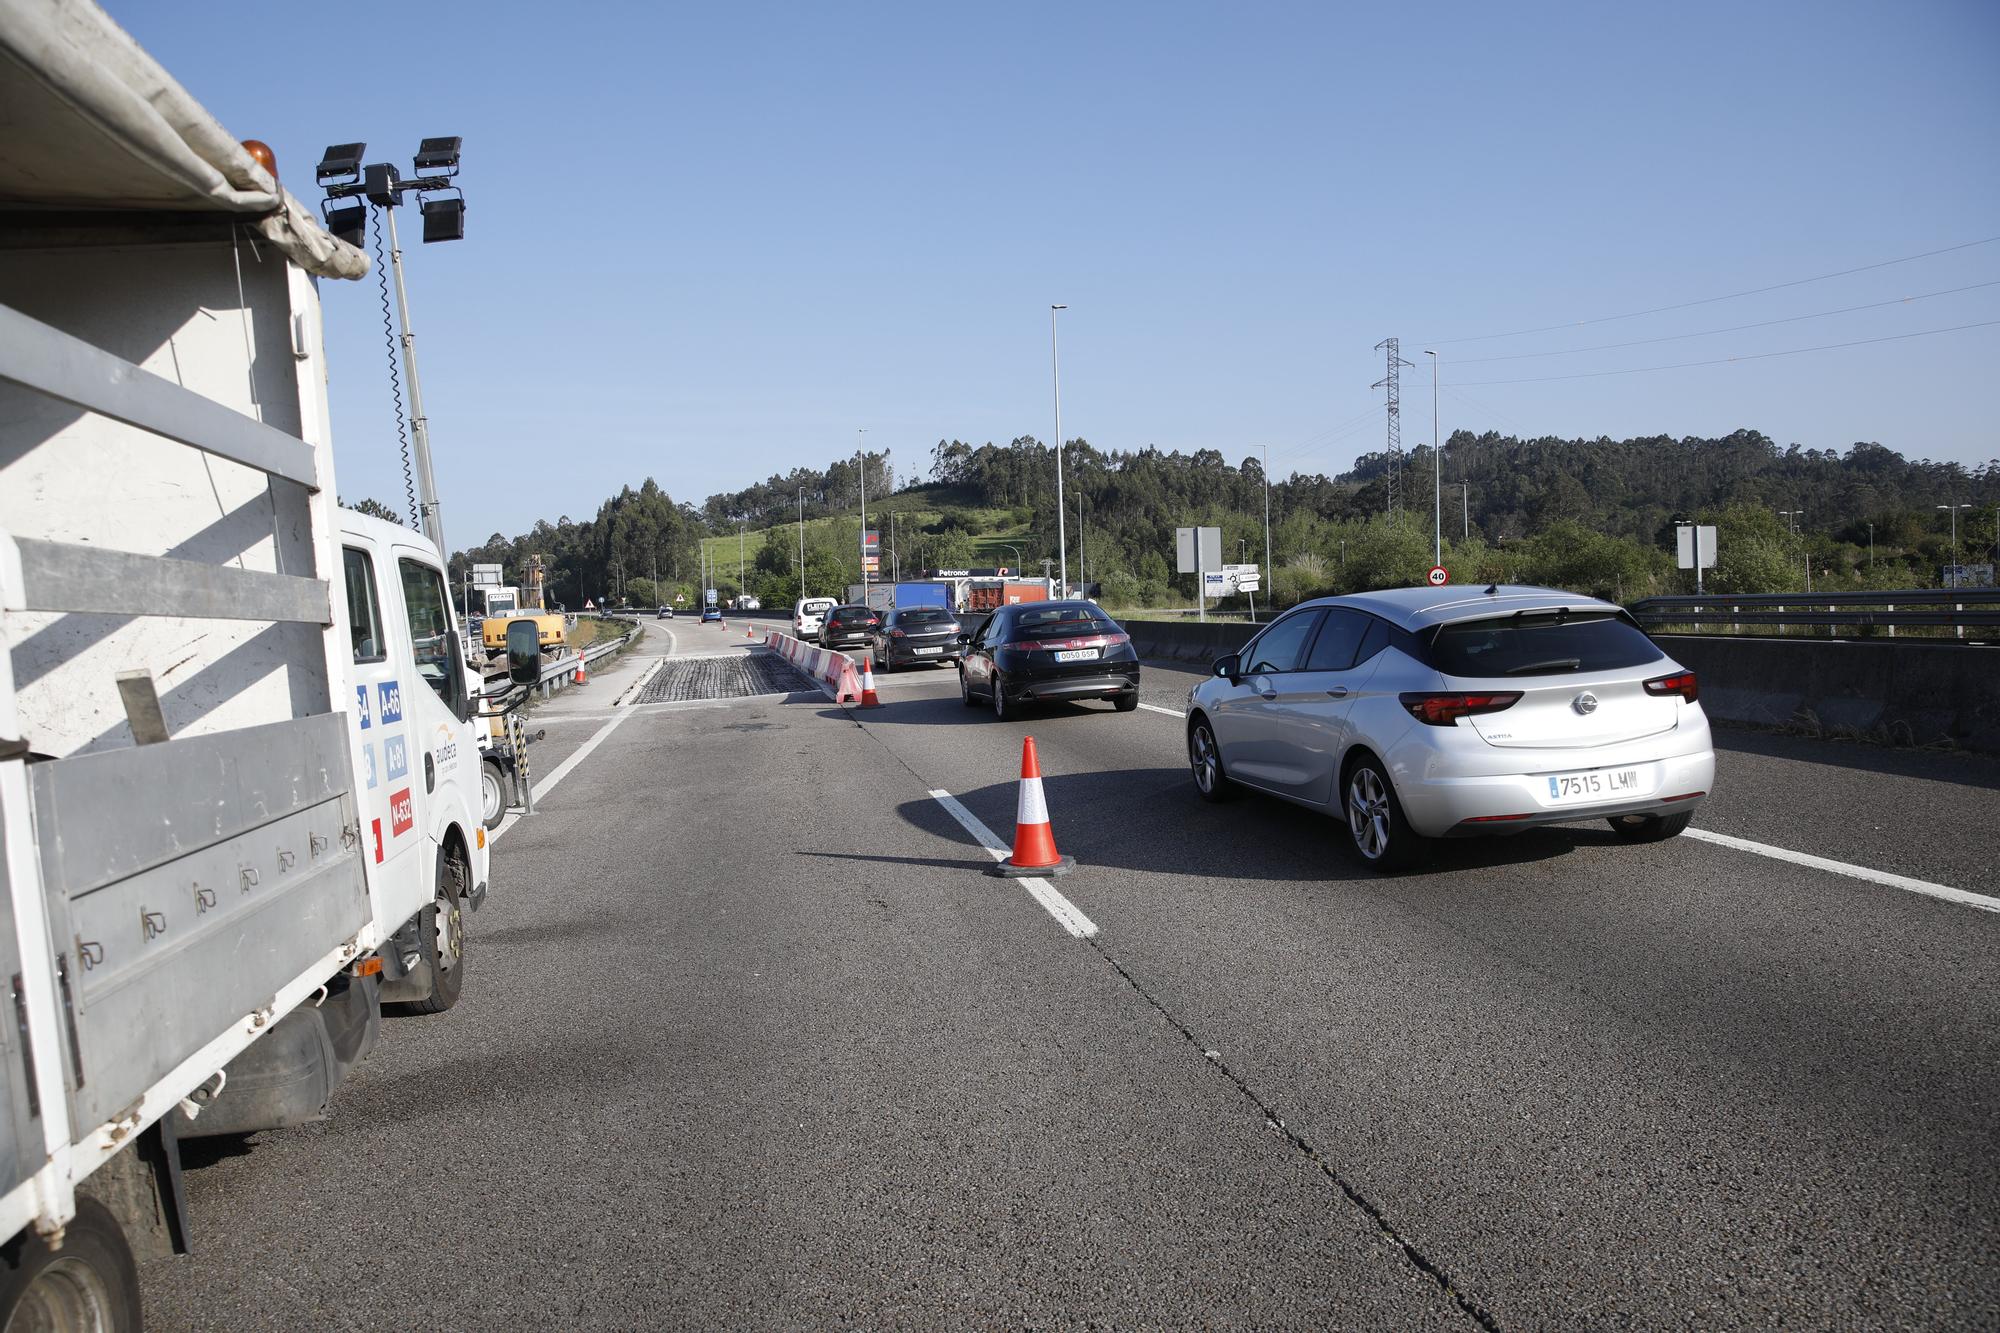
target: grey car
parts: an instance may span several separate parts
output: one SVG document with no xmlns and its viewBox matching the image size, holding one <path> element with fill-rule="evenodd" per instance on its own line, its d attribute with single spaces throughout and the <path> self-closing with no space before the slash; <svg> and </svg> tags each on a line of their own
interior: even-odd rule
<svg viewBox="0 0 2000 1333">
<path fill-rule="evenodd" d="M 1546 588 L 1492 586 L 1388 590 L 1303 603 L 1261 631 L 1240 653 L 1223 658 L 1190 694 L 1186 741 L 1196 789 L 1207 800 L 1222 800 L 1247 787 L 1335 815 L 1362 863 L 1385 870 L 1411 861 L 1425 838 L 1513 832 L 1543 824 L 1602 818 L 1627 841 L 1654 841 L 1679 834 L 1714 786 L 1714 753 L 1694 674 L 1673 661 L 1617 605 Z"/>
</svg>

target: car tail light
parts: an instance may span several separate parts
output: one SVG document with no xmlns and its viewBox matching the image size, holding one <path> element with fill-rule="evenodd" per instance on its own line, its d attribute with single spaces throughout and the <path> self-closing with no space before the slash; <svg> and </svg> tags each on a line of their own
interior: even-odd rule
<svg viewBox="0 0 2000 1333">
<path fill-rule="evenodd" d="M 1453 726 L 1460 717 L 1503 711 L 1522 698 L 1521 692 L 1495 692 L 1491 693 L 1404 693 L 1399 696 L 1400 703 L 1417 720 L 1431 726 Z"/>
<path fill-rule="evenodd" d="M 1677 695 L 1690 703 L 1698 701 L 1698 686 L 1696 674 L 1690 670 L 1645 681 L 1644 688 L 1647 693 L 1657 696 Z"/>
<path fill-rule="evenodd" d="M 1001 645 L 1002 650 L 1031 651 L 1047 651 L 1110 647 L 1130 642 L 1129 635 L 1121 632 L 1076 638 L 1021 641 Z"/>
<path fill-rule="evenodd" d="M 893 638 L 901 638 L 906 637 L 905 632 L 899 628 L 891 628 L 888 635 Z"/>
</svg>

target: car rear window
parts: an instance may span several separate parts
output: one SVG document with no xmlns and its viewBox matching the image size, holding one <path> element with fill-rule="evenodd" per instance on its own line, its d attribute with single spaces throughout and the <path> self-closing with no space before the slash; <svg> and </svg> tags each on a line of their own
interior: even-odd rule
<svg viewBox="0 0 2000 1333">
<path fill-rule="evenodd" d="M 901 625 L 933 624 L 951 621 L 955 619 L 952 613 L 942 610 L 909 610 L 896 613 L 896 624 Z"/>
<path fill-rule="evenodd" d="M 1105 615 L 1082 607 L 1051 607 L 1053 608 L 1018 611 L 1013 623 L 1013 634 L 1024 639 L 1058 638 L 1121 632 L 1115 622 Z"/>
<path fill-rule="evenodd" d="M 835 609 L 832 613 L 832 619 L 839 621 L 855 621 L 870 620 L 876 618 L 876 613 L 872 609 L 860 607 L 843 607 Z"/>
<path fill-rule="evenodd" d="M 1451 624 L 1441 628 L 1431 643 L 1431 655 L 1438 670 L 1447 676 L 1475 678 L 1525 677 L 1607 671 L 1660 661 L 1665 655 L 1641 630 L 1612 614 L 1555 611 Z"/>
</svg>

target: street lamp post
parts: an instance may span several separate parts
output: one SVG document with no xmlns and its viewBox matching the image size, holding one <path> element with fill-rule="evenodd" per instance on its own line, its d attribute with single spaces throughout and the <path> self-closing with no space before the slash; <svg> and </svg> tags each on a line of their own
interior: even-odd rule
<svg viewBox="0 0 2000 1333">
<path fill-rule="evenodd" d="M 1957 512 L 1962 509 L 1968 509 L 1973 507 L 1969 502 L 1934 506 L 1937 509 L 1946 511 L 1950 514 L 1951 524 L 1952 573 L 1950 586 L 1956 589 L 1960 584 L 1960 572 L 1959 549 L 1957 526 Z"/>
<path fill-rule="evenodd" d="M 1462 494 L 1462 541 L 1469 542 L 1469 483 L 1463 481 L 1459 483 Z"/>
<path fill-rule="evenodd" d="M 800 597 L 802 602 L 806 596 L 806 563 L 805 536 L 803 526 L 803 485 L 798 490 L 798 522 Z"/>
<path fill-rule="evenodd" d="M 1020 548 L 1009 543 L 996 543 L 1013 552 L 1014 558 L 1014 564 L 1012 568 L 1018 576 L 1022 568 L 1022 560 Z"/>
<path fill-rule="evenodd" d="M 1875 556 L 1874 523 L 1868 523 L 1870 566 L 1872 571 L 1875 567 L 1876 561 Z"/>
<path fill-rule="evenodd" d="M 1058 596 L 1065 595 L 1067 586 L 1065 501 L 1063 488 L 1062 437 L 1060 402 L 1059 347 L 1057 327 L 1057 312 L 1066 309 L 1066 305 L 1052 304 L 1050 308 L 1051 319 L 1052 375 L 1055 423 L 1055 459 L 1057 478 L 1059 557 L 1061 584 L 1058 589 Z"/>
<path fill-rule="evenodd" d="M 868 585 L 865 477 L 866 460 L 865 441 L 860 438 L 867 433 L 867 428 L 857 428 L 858 447 L 860 510 L 860 565 L 862 596 L 861 601 L 865 604 L 867 600 Z"/>
<path fill-rule="evenodd" d="M 1425 354 L 1433 359 L 1433 450 L 1434 472 L 1434 563 L 1442 566 L 1441 474 L 1441 451 L 1439 447 L 1438 413 L 1438 385 L 1440 361 L 1439 354 L 1435 351 L 1426 349 Z"/>
<path fill-rule="evenodd" d="M 1264 517 L 1265 554 L 1264 569 L 1264 579 L 1267 590 L 1267 598 L 1274 598 L 1274 571 L 1272 567 L 1270 512 L 1269 448 L 1267 442 L 1263 447 Z M 1268 601 L 1267 605 L 1275 605 L 1274 601 Z"/>
</svg>

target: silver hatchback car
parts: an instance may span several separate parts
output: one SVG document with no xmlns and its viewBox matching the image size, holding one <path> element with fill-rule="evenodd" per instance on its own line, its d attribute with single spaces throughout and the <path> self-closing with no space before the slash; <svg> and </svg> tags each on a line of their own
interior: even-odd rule
<svg viewBox="0 0 2000 1333">
<path fill-rule="evenodd" d="M 1254 788 L 1340 817 L 1363 864 L 1386 869 L 1409 863 L 1423 838 L 1511 832 L 1542 824 L 1601 818 L 1628 841 L 1656 841 L 1680 834 L 1714 783 L 1713 749 L 1694 674 L 1674 662 L 1617 605 L 1540 587 L 1398 589 L 1306 602 L 1272 623 L 1191 691 L 1186 735 L 1195 785 L 1206 800 L 1225 800 L 1239 787 Z"/>
</svg>

